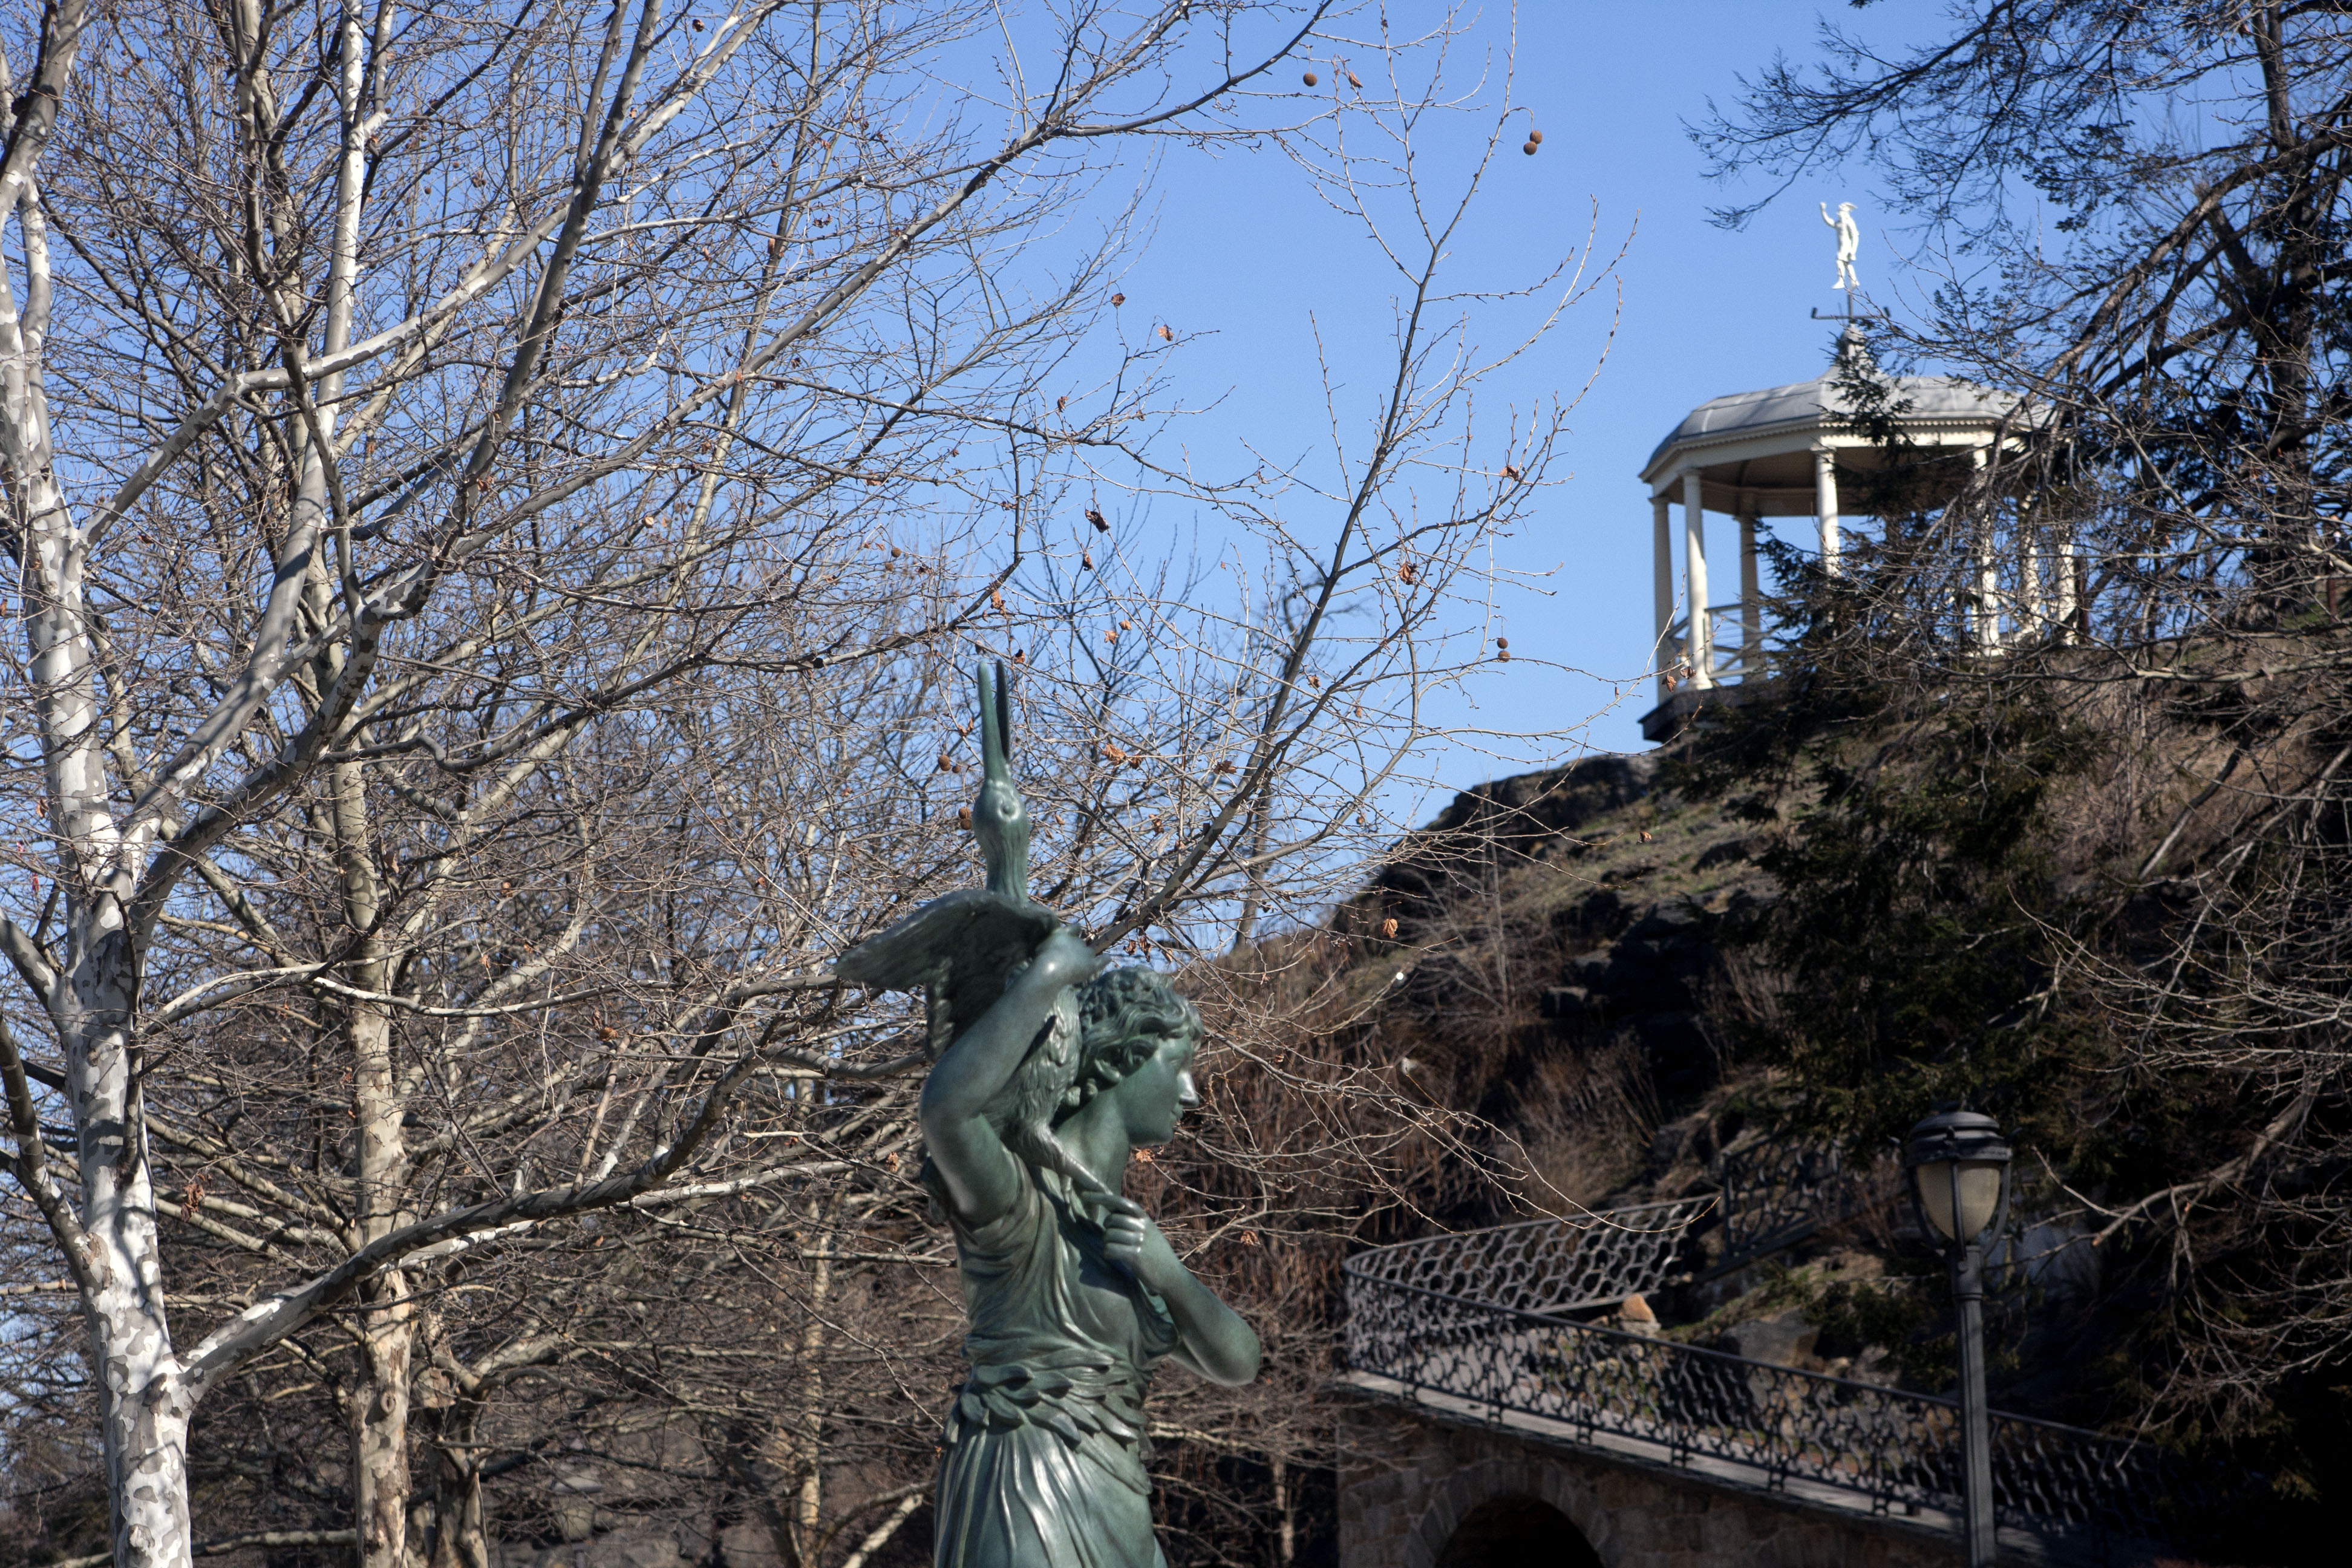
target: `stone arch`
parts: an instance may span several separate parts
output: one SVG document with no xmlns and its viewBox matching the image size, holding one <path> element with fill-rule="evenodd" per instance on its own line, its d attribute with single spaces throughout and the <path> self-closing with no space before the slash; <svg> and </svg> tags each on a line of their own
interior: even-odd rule
<svg viewBox="0 0 2352 1568">
<path fill-rule="evenodd" d="M 1477 1505 L 1458 1524 L 1439 1556 L 1437 1568 L 1601 1568 L 1598 1555 L 1567 1515 L 1549 1503 L 1524 1495 L 1506 1495 Z"/>
<path fill-rule="evenodd" d="M 1589 1487 L 1578 1484 L 1556 1467 L 1517 1459 L 1491 1458 L 1461 1468 L 1435 1489 L 1406 1543 L 1405 1568 L 1486 1568 L 1487 1549 L 1507 1543 L 1531 1528 L 1556 1530 L 1559 1547 L 1550 1559 L 1529 1558 L 1528 1568 L 1614 1568 L 1616 1558 L 1606 1521 L 1596 1507 Z M 1465 1555 L 1475 1548 L 1482 1555 Z"/>
</svg>

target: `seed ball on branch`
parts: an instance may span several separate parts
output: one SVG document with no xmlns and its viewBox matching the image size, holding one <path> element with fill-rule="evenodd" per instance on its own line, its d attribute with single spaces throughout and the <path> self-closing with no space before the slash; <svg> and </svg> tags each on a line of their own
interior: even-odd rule
<svg viewBox="0 0 2352 1568">
<path fill-rule="evenodd" d="M 1318 74 L 1311 69 L 1303 74 L 1303 82 L 1307 87 L 1313 88 L 1318 84 Z"/>
<path fill-rule="evenodd" d="M 1534 144 L 1540 145 L 1544 139 L 1544 133 L 1538 129 L 1533 129 L 1528 133 L 1528 141 Z"/>
</svg>

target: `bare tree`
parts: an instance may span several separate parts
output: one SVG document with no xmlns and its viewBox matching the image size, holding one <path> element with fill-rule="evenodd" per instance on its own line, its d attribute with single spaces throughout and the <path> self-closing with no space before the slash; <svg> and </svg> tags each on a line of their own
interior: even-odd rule
<svg viewBox="0 0 2352 1568">
<path fill-rule="evenodd" d="M 1249 74 L 1211 67 L 1193 93 L 1112 101 L 1177 50 L 1188 6 L 1146 8 L 1119 31 L 1069 29 L 1055 86 L 1020 100 L 1008 139 L 921 138 L 867 94 L 970 17 L 758 7 L 708 24 L 648 5 L 461 22 L 381 6 L 127 10 L 103 24 L 69 4 L 43 13 L 3 179 L 21 243 L 21 303 L 10 300 L 9 488 L 29 642 L 27 755 L 40 756 L 51 903 L 1 933 L 57 1054 L 49 1069 L 6 1047 L 20 1182 L 53 1234 L 89 1321 L 121 1562 L 183 1562 L 189 1550 L 184 1447 L 191 1411 L 219 1380 L 353 1292 L 373 1302 L 358 1468 L 363 1557 L 400 1561 L 408 1324 L 401 1269 L 506 1227 L 629 1200 L 664 1183 L 697 1153 L 757 1055 L 742 1055 L 664 1135 L 557 1184 L 419 1205 L 394 1018 L 544 1008 L 517 999 L 590 917 L 583 904 L 462 983 L 418 961 L 474 838 L 555 782 L 552 768 L 599 719 L 640 710 L 688 670 L 756 658 L 781 675 L 908 645 L 941 621 L 860 615 L 849 487 L 888 489 L 934 435 L 913 413 L 1054 312 L 976 313 L 878 374 L 874 308 L 940 290 L 1034 209 L 981 203 L 993 178 L 1053 144 L 1174 123 Z M 307 1224 L 251 1241 L 298 1276 L 184 1344 L 173 1337 L 158 1236 L 148 1067 L 167 1031 L 268 980 L 299 979 L 331 1005 L 347 1052 L 352 1142 L 337 1192 L 286 1190 Z M 249 890 L 255 826 L 305 808 L 336 876 L 312 945 L 286 937 Z M 263 963 L 164 996 L 152 950 L 202 887 Z M 419 863 L 386 863 L 371 826 L 369 763 L 388 756 L 425 763 L 407 804 L 446 838 Z M 789 979 L 700 976 L 696 1038 L 708 1052 Z M 823 593 L 845 610 L 811 643 L 771 643 L 765 605 Z M 71 1155 L 44 1149 L 33 1083 L 63 1095 L 77 1133 Z M 247 1184 L 282 1182 L 221 1150 Z M 76 330 L 50 335 L 60 294 Z"/>
<path fill-rule="evenodd" d="M 756 1521 L 785 1563 L 861 1560 L 887 1543 L 928 1480 L 919 1409 L 953 1319 L 909 1176 L 921 1021 L 834 986 L 830 953 L 966 874 L 967 660 L 993 652 L 1025 668 L 1020 761 L 1041 818 L 1040 882 L 1106 946 L 1181 958 L 1226 948 L 1237 924 L 1309 917 L 1378 836 L 1377 795 L 1432 731 L 1430 694 L 1486 664 L 1479 547 L 1535 498 L 1562 409 L 1474 446 L 1475 297 L 1441 293 L 1436 270 L 1469 199 L 1425 211 L 1408 183 L 1395 376 L 1356 447 L 1336 400 L 1334 468 L 1210 487 L 1159 462 L 1152 442 L 1172 331 L 1121 351 L 1093 391 L 1055 392 L 1106 300 L 1121 239 L 1044 265 L 1038 239 L 1121 139 L 1265 130 L 1327 149 L 1329 189 L 1354 190 L 1371 165 L 1328 139 L 1346 122 L 1385 135 L 1399 171 L 1455 21 L 1424 39 L 1340 37 L 1319 5 L 1157 5 L 1034 18 L 996 86 L 930 104 L 950 57 L 986 75 L 993 7 L 765 5 L 708 19 L 648 3 L 475 17 L 352 5 L 50 7 L 6 54 L 34 62 L 0 171 L 16 236 L 4 406 L 12 542 L 30 649 L 10 718 L 15 865 L 0 933 L 22 989 L 0 1017 L 10 1129 L 11 1435 L 0 1441 L 69 1477 L 82 1415 L 94 1418 L 122 1568 L 190 1560 L 192 1486 L 221 1499 L 209 1545 L 354 1542 L 364 1568 L 488 1568 L 501 1475 L 635 1474 L 645 1509 Z M 1205 592 L 1181 563 L 1071 514 L 1078 483 L 1205 497 L 1263 541 Z M 1315 30 L 1386 82 L 1300 100 L 1266 79 Z M 82 1382 L 48 1364 L 73 1312 L 89 1344 Z M 1336 1106 L 1366 1090 L 1354 1070 L 1299 1081 Z"/>
</svg>

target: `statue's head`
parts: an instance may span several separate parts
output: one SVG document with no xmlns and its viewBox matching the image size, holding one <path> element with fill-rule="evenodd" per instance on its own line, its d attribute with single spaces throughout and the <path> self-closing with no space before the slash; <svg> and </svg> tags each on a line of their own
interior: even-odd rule
<svg viewBox="0 0 2352 1568">
<path fill-rule="evenodd" d="M 1851 215 L 1854 209 L 1854 204 L 1849 201 L 1839 204 L 1838 210 L 1841 216 Z"/>
<path fill-rule="evenodd" d="M 983 1112 L 1008 1149 L 1031 1164 L 1058 1172 L 1083 1189 L 1097 1184 L 1055 1135 L 1055 1127 L 1101 1098 L 1112 1100 L 1130 1146 L 1162 1143 L 1171 1138 L 1183 1111 L 1199 1102 L 1192 1068 L 1203 1027 L 1198 1010 L 1153 970 L 1134 967 L 1106 972 L 1068 994 L 1043 1026 L 1024 1059 Z M 931 1162 L 926 1158 L 920 1179 L 930 1194 L 932 1219 L 946 1222 L 946 1194 Z"/>
<path fill-rule="evenodd" d="M 1184 1111 L 1200 1102 L 1192 1070 L 1203 1028 L 1198 1010 L 1153 970 L 1132 967 L 1105 972 L 1077 989 L 1081 1033 L 1075 1079 L 1065 1092 L 1055 1121 L 1066 1120 L 1102 1095 L 1114 1099 L 1130 1145 L 1167 1142 Z"/>
</svg>

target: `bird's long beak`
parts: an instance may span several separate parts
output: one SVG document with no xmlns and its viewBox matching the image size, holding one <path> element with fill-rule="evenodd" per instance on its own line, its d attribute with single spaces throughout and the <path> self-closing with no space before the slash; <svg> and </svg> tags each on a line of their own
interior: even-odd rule
<svg viewBox="0 0 2352 1568">
<path fill-rule="evenodd" d="M 1004 668 L 1000 661 L 993 692 L 986 664 L 980 666 L 976 673 L 982 729 L 983 752 L 983 784 L 1000 783 L 1011 788 L 1008 747 L 1010 726 L 1009 692 Z"/>
</svg>

